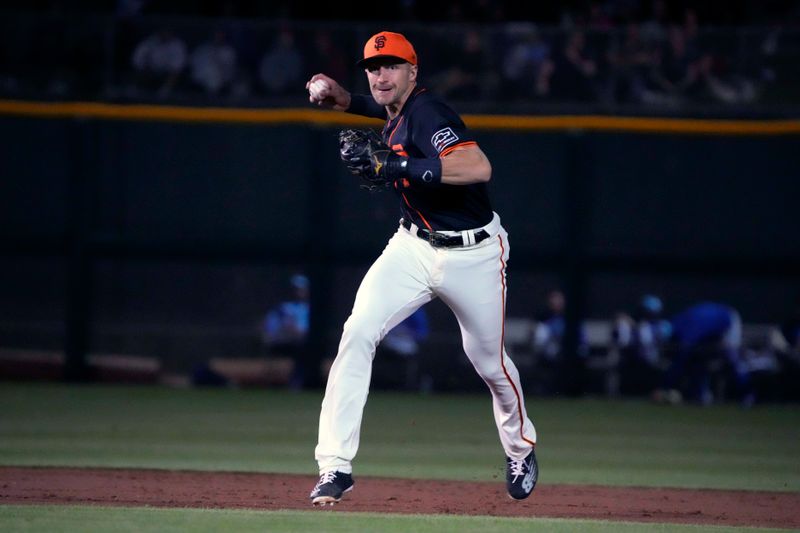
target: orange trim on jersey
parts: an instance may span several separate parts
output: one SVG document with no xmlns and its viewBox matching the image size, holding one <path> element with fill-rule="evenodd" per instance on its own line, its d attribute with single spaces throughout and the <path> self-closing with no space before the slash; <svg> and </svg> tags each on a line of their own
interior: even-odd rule
<svg viewBox="0 0 800 533">
<path fill-rule="evenodd" d="M 403 121 L 405 117 L 406 116 L 401 116 L 397 123 L 389 135 L 388 142 L 386 143 L 391 146 L 392 142 L 392 138 L 399 126 Z"/>
<path fill-rule="evenodd" d="M 406 195 L 404 193 L 400 193 L 403 198 L 407 206 L 415 212 L 416 212 L 419 217 L 428 229 L 430 231 L 434 231 L 432 227 L 421 213 L 421 212 L 412 206 L 411 205 L 407 199 Z"/>
<path fill-rule="evenodd" d="M 451 146 L 442 151 L 439 155 L 440 158 L 445 156 L 457 149 L 472 145 L 477 146 L 477 142 L 473 141 L 466 141 L 461 143 Z"/>
<path fill-rule="evenodd" d="M 391 150 L 397 154 L 404 157 L 408 157 L 408 153 L 404 150 L 404 148 L 402 144 L 391 145 Z"/>
<path fill-rule="evenodd" d="M 520 435 L 521 439 L 535 447 L 535 443 L 524 436 L 524 426 L 525 418 L 522 409 L 522 403 L 519 392 L 506 368 L 504 358 L 505 314 L 506 305 L 505 301 L 506 289 L 506 285 L 504 273 L 506 268 L 506 265 L 503 259 L 505 252 L 502 236 L 497 235 L 500 241 L 501 253 L 500 260 L 501 268 L 502 302 L 502 320 L 500 350 L 500 359 L 502 368 L 505 375 L 513 390 L 517 400 L 517 408 L 520 421 Z"/>
<path fill-rule="evenodd" d="M 405 194 L 401 193 L 406 205 L 416 213 L 425 225 L 429 231 L 434 231 L 432 227 L 427 220 L 420 211 L 413 207 L 409 202 Z M 397 123 L 389 135 L 388 142 L 389 145 L 392 146 L 392 138 L 399 126 L 404 120 L 405 116 L 401 116 Z M 399 145 L 401 148 L 403 146 Z"/>
</svg>

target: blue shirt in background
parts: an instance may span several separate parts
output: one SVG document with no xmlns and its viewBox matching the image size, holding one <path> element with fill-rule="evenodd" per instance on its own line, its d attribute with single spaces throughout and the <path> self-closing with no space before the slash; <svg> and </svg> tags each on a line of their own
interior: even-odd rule
<svg viewBox="0 0 800 533">
<path fill-rule="evenodd" d="M 701 302 L 690 307 L 673 317 L 671 321 L 673 338 L 683 346 L 692 346 L 702 342 L 720 337 L 732 326 L 732 311 L 730 307 L 725 305 L 711 302 Z"/>
</svg>

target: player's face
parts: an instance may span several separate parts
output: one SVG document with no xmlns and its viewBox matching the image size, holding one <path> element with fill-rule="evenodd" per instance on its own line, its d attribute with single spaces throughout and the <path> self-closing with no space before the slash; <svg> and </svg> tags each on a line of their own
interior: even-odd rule
<svg viewBox="0 0 800 533">
<path fill-rule="evenodd" d="M 385 106 L 396 106 L 404 102 L 416 82 L 417 67 L 408 63 L 400 63 L 389 61 L 367 65 L 366 71 L 371 93 L 378 104 Z"/>
</svg>

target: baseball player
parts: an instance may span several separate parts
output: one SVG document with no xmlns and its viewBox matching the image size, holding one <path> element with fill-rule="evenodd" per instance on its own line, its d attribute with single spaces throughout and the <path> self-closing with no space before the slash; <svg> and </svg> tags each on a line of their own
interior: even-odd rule
<svg viewBox="0 0 800 533">
<path fill-rule="evenodd" d="M 372 96 L 351 94 L 325 74 L 316 74 L 307 82 L 311 104 L 385 120 L 381 138 L 374 133 L 349 129 L 340 133 L 340 155 L 351 172 L 362 178 L 369 189 L 389 189 L 397 195 L 402 213 L 399 227 L 360 284 L 351 313 L 344 326 L 337 356 L 330 371 L 320 416 L 318 443 L 315 453 L 321 477 L 309 496 L 314 505 L 334 504 L 353 488 L 352 463 L 358 449 L 362 415 L 368 393 L 373 356 L 385 334 L 424 304 L 438 297 L 454 312 L 460 326 L 464 351 L 492 393 L 494 417 L 506 457 L 508 494 L 515 499 L 528 498 L 537 481 L 538 469 L 535 455 L 536 431 L 526 412 L 518 371 L 503 347 L 506 286 L 506 265 L 509 255 L 508 237 L 489 201 L 486 184 L 492 175 L 490 163 L 456 112 L 417 84 L 417 55 L 411 43 L 402 35 L 382 30 L 367 41 L 359 64 L 365 71 Z"/>
</svg>

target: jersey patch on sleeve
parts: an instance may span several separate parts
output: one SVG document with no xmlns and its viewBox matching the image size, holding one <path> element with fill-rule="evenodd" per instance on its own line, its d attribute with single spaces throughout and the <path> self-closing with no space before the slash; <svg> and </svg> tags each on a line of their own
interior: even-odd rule
<svg viewBox="0 0 800 533">
<path fill-rule="evenodd" d="M 438 153 L 441 153 L 443 149 L 460 139 L 450 127 L 446 127 L 434 133 L 431 139 L 431 143 Z"/>
</svg>

